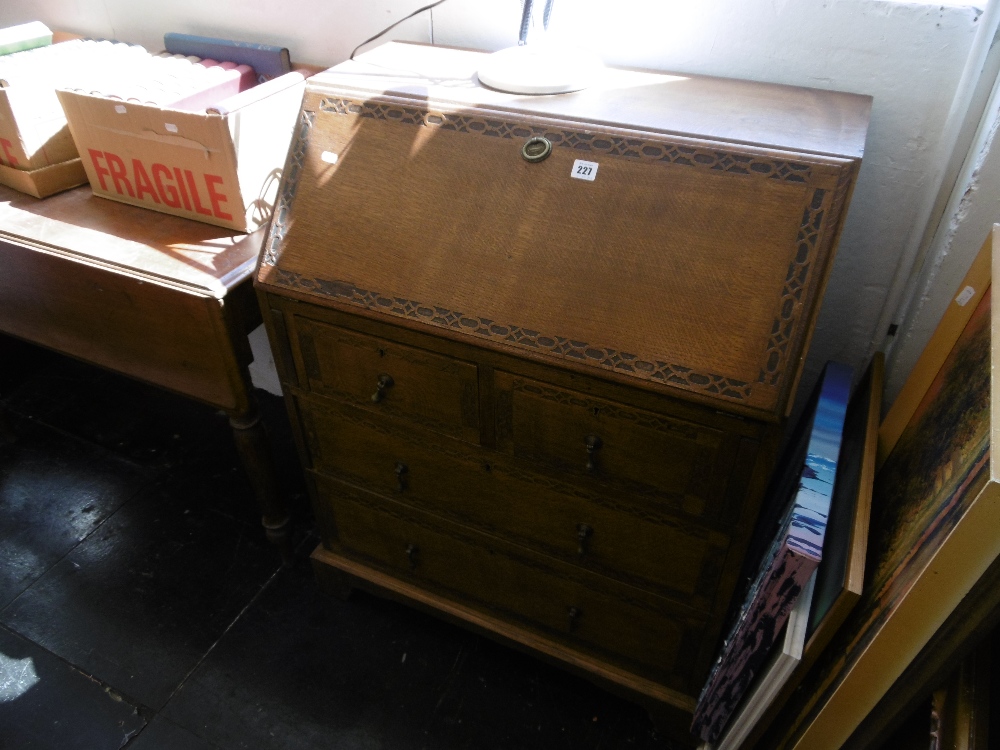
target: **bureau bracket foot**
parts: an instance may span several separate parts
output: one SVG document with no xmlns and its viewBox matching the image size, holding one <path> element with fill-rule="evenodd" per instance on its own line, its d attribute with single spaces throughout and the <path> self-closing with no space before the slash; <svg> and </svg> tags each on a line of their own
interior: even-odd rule
<svg viewBox="0 0 1000 750">
<path fill-rule="evenodd" d="M 350 600 L 356 588 L 352 585 L 352 578 L 338 569 L 318 563 L 314 559 L 313 564 L 313 570 L 320 588 L 325 593 L 343 601 Z"/>
<path fill-rule="evenodd" d="M 259 413 L 254 404 L 246 414 L 230 414 L 229 419 L 240 460 L 250 480 L 262 518 L 262 523 L 268 541 L 280 550 L 284 564 L 291 563 L 293 556 L 290 529 L 290 513 L 286 502 L 279 492 L 270 443 Z"/>
</svg>

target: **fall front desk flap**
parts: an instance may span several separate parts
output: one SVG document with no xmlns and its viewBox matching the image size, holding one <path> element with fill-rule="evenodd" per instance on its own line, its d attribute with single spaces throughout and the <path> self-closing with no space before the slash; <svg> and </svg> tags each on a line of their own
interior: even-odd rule
<svg viewBox="0 0 1000 750">
<path fill-rule="evenodd" d="M 415 326 L 429 326 L 487 345 L 560 361 L 569 367 L 647 381 L 664 390 L 764 418 L 784 414 L 810 334 L 862 153 L 871 100 L 863 96 L 712 78 L 609 69 L 601 83 L 583 92 L 533 97 L 506 94 L 481 87 L 474 73 L 483 53 L 392 42 L 309 79 L 258 276 L 258 284 Z"/>
</svg>

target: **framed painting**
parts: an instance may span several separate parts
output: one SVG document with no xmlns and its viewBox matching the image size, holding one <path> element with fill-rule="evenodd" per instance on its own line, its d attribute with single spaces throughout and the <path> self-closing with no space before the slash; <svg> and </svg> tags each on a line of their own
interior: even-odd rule
<svg viewBox="0 0 1000 750">
<path fill-rule="evenodd" d="M 986 291 L 920 400 L 875 478 L 867 578 L 862 598 L 828 646 L 796 696 L 759 746 L 813 750 L 840 748 L 1000 554 L 1000 479 L 991 461 L 991 444 L 999 434 L 1000 381 L 992 375 L 1000 372 L 1000 341 L 995 340 L 1000 329 L 1000 310 L 991 305 L 991 290 Z M 1000 241 L 1000 226 L 993 227 L 992 248 Z M 993 275 L 1000 253 L 992 252 Z"/>
<path fill-rule="evenodd" d="M 717 743 L 703 746 L 703 750 L 736 750 L 753 747 L 793 692 L 860 597 L 863 585 L 879 422 L 884 381 L 884 356 L 877 353 L 851 398 L 847 410 L 822 558 L 814 576 L 803 591 L 788 620 L 780 647 L 776 648 Z"/>
<path fill-rule="evenodd" d="M 852 377 L 851 367 L 830 361 L 826 367 L 769 490 L 770 506 L 784 509 L 769 547 L 763 557 L 740 611 L 703 689 L 694 713 L 692 732 L 706 742 L 716 742 L 755 676 L 760 670 L 802 591 L 820 562 L 832 497 Z"/>
<path fill-rule="evenodd" d="M 991 697 L 991 669 L 994 665 L 994 655 L 991 643 L 985 642 L 978 647 L 964 660 L 948 681 L 932 694 L 930 750 L 984 750 L 996 744 L 995 734 L 990 743 L 992 716 L 995 696 Z M 998 731 L 994 725 L 993 732 Z"/>
<path fill-rule="evenodd" d="M 769 660 L 717 743 L 703 743 L 698 750 L 737 750 L 753 740 L 749 737 L 779 697 L 801 663 L 803 658 L 810 610 L 813 602 L 816 574 L 815 571 L 806 584 L 788 618 L 780 644 L 770 656 Z"/>
<path fill-rule="evenodd" d="M 917 360 L 879 429 L 877 467 L 881 467 L 892 450 L 977 307 L 991 283 L 992 234 L 986 240 L 962 281 L 920 356 Z"/>
</svg>

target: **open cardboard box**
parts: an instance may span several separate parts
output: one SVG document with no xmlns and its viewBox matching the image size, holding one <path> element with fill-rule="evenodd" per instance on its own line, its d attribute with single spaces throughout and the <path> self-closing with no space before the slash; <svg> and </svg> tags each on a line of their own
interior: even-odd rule
<svg viewBox="0 0 1000 750">
<path fill-rule="evenodd" d="M 0 83 L 0 164 L 20 170 L 34 170 L 74 159 L 78 156 L 54 87 L 49 88 L 27 85 L 4 86 Z"/>
<path fill-rule="evenodd" d="M 252 231 L 269 221 L 281 173 L 304 92 L 304 75 L 293 72 L 259 85 L 227 100 L 228 107 L 196 112 L 175 110 L 70 90 L 61 90 L 57 93 L 95 195 L 241 231 Z"/>
<path fill-rule="evenodd" d="M 85 183 L 86 176 L 54 88 L 0 84 L 0 183 L 40 198 Z M 53 35 L 55 44 L 78 37 L 57 32 Z"/>
<path fill-rule="evenodd" d="M 80 158 L 74 158 L 69 160 L 31 170 L 24 170 L 10 167 L 0 164 L 0 183 L 37 198 L 43 198 L 87 182 L 86 172 Z"/>
</svg>

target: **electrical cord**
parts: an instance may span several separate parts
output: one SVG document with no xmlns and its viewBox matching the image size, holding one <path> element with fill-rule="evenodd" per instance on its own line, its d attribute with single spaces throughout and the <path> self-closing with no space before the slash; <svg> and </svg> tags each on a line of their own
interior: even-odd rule
<svg viewBox="0 0 1000 750">
<path fill-rule="evenodd" d="M 430 10 L 446 1 L 444 0 L 436 0 L 436 2 L 431 3 L 418 9 L 383 29 L 373 36 L 356 46 L 349 57 L 350 61 L 354 59 L 355 55 L 360 48 L 379 38 L 400 24 L 421 13 Z"/>
</svg>

